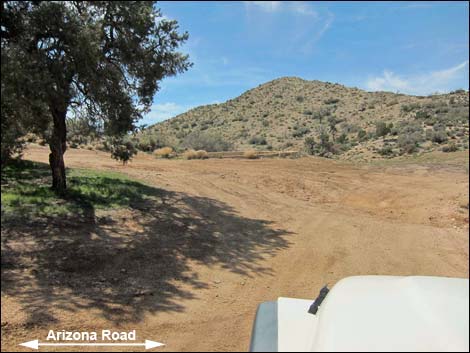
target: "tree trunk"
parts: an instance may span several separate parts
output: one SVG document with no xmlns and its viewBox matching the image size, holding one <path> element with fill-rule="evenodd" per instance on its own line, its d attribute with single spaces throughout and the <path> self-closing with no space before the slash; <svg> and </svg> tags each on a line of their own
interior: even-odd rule
<svg viewBox="0 0 470 353">
<path fill-rule="evenodd" d="M 52 107 L 51 111 L 53 118 L 53 133 L 49 144 L 51 153 L 49 155 L 49 161 L 52 174 L 52 189 L 62 195 L 66 189 L 66 183 L 65 166 L 63 156 L 66 150 L 66 124 L 65 120 L 66 114 L 66 110 L 62 111 Z"/>
</svg>

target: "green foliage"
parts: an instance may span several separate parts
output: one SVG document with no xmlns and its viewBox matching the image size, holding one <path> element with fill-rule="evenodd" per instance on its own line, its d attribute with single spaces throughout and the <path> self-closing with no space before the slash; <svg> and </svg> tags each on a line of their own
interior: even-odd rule
<svg viewBox="0 0 470 353">
<path fill-rule="evenodd" d="M 444 152 L 454 152 L 458 151 L 458 146 L 453 142 L 448 145 L 443 147 L 442 150 Z"/>
<path fill-rule="evenodd" d="M 28 83 L 32 87 L 23 87 L 21 92 L 30 102 L 24 101 L 29 105 L 37 104 L 38 99 L 43 99 L 50 109 L 68 110 L 73 100 L 72 113 L 85 111 L 95 119 L 102 120 L 105 131 L 111 135 L 121 135 L 131 130 L 142 111 L 151 106 L 153 96 L 159 88 L 158 83 L 163 78 L 187 70 L 190 66 L 187 56 L 175 51 L 188 37 L 187 33 L 179 34 L 177 21 L 165 20 L 153 1 L 143 2 L 94 2 L 88 1 L 71 3 L 66 1 L 46 2 L 23 2 L 5 1 L 3 5 L 2 24 L 5 28 L 5 36 L 2 35 L 2 50 L 6 48 L 6 65 L 13 65 L 12 60 L 19 60 L 17 71 L 30 78 Z"/>
<path fill-rule="evenodd" d="M 97 127 L 88 119 L 75 117 L 67 119 L 67 139 L 70 144 L 79 145 L 87 144 L 93 141 L 98 139 L 101 134 Z"/>
<path fill-rule="evenodd" d="M 66 131 L 65 116 L 71 116 L 78 119 L 86 117 L 107 135 L 118 137 L 136 129 L 135 124 L 150 107 L 162 79 L 186 71 L 191 65 L 186 56 L 176 50 L 188 39 L 188 33 L 178 33 L 177 21 L 165 19 L 154 1 L 111 2 L 91 1 L 76 2 L 60 1 L 4 1 L 2 5 L 1 23 L 2 27 L 2 101 L 5 94 L 11 107 L 5 114 L 12 114 L 8 119 L 20 119 L 25 132 L 36 132 L 46 139 L 54 152 L 50 163 L 60 167 L 61 173 L 54 173 L 54 187 L 65 190 L 65 179 L 59 176 L 63 174 L 63 155 L 65 151 Z M 131 154 L 121 151 L 122 144 L 112 156 L 129 158 Z M 2 103 L 2 122 L 4 116 Z"/>
<path fill-rule="evenodd" d="M 170 145 L 167 138 L 158 132 L 153 130 L 147 130 L 135 136 L 136 141 L 136 146 L 139 150 L 147 152 L 151 152 L 156 149 L 164 147 Z"/>
<path fill-rule="evenodd" d="M 295 126 L 292 135 L 295 138 L 299 138 L 310 132 L 310 129 L 306 127 L 303 127 Z"/>
<path fill-rule="evenodd" d="M 394 154 L 392 146 L 388 144 L 384 144 L 384 145 L 379 151 L 379 153 L 380 155 L 389 157 L 394 156 Z"/>
<path fill-rule="evenodd" d="M 357 137 L 359 141 L 363 141 L 367 140 L 367 133 L 364 129 L 360 129 L 357 134 Z"/>
<path fill-rule="evenodd" d="M 138 151 L 133 141 L 127 136 L 122 138 L 121 137 L 117 137 L 108 138 L 105 144 L 107 148 L 111 153 L 112 158 L 123 162 L 125 165 Z"/>
<path fill-rule="evenodd" d="M 266 138 L 257 136 L 253 136 L 249 141 L 250 144 L 257 145 L 267 145 L 267 142 Z"/>
<path fill-rule="evenodd" d="M 316 151 L 316 142 L 314 138 L 315 137 L 307 137 L 304 142 L 304 146 L 307 153 L 311 155 L 314 155 Z"/>
<path fill-rule="evenodd" d="M 221 136 L 215 133 L 204 132 L 198 131 L 194 131 L 186 136 L 182 144 L 185 148 L 197 150 L 204 150 L 208 152 L 212 152 L 227 151 L 231 150 L 233 147 L 231 143 L 227 141 Z"/>
<path fill-rule="evenodd" d="M 339 102 L 340 100 L 336 98 L 331 98 L 324 101 L 324 103 L 328 105 L 335 104 Z"/>
<path fill-rule="evenodd" d="M 342 132 L 347 134 L 352 133 L 357 133 L 359 132 L 360 128 L 357 124 L 353 124 L 345 122 L 343 122 L 340 127 L 340 128 Z"/>
<path fill-rule="evenodd" d="M 375 125 L 376 129 L 375 135 L 377 136 L 375 137 L 381 137 L 385 136 L 391 132 L 390 128 L 388 127 L 386 123 L 382 121 L 378 121 Z"/>
<path fill-rule="evenodd" d="M 142 201 L 148 194 L 149 187 L 129 179 L 123 175 L 117 173 L 77 169 L 67 170 L 69 191 L 62 198 L 52 191 L 49 185 L 50 179 L 50 168 L 47 164 L 25 161 L 18 161 L 10 164 L 2 169 L 2 181 L 1 194 L 2 212 L 1 217 L 2 222 L 31 220 L 35 218 L 82 214 L 93 209 L 104 209 L 126 207 Z"/>
<path fill-rule="evenodd" d="M 413 103 L 409 104 L 403 104 L 401 107 L 401 111 L 405 113 L 411 112 L 415 110 L 420 108 L 422 106 L 418 103 Z"/>
<path fill-rule="evenodd" d="M 346 144 L 348 141 L 348 137 L 346 133 L 343 133 L 338 137 L 337 142 L 340 144 Z"/>
<path fill-rule="evenodd" d="M 436 143 L 441 144 L 447 141 L 449 139 L 445 130 L 438 130 L 436 131 L 431 131 L 430 134 L 427 134 L 427 138 L 431 140 L 432 142 Z"/>
<path fill-rule="evenodd" d="M 400 147 L 402 153 L 410 154 L 416 152 L 418 149 L 418 147 L 420 139 L 414 134 L 402 134 L 404 135 L 399 135 L 397 142 L 398 147 Z"/>
<path fill-rule="evenodd" d="M 421 110 L 417 112 L 415 116 L 416 119 L 426 120 L 430 118 L 431 116 L 428 111 Z"/>
<path fill-rule="evenodd" d="M 332 134 L 334 140 L 335 135 L 337 132 L 338 131 L 336 126 L 338 123 L 339 122 L 335 116 L 329 116 L 328 119 L 328 124 L 330 131 L 331 135 Z"/>
<path fill-rule="evenodd" d="M 304 141 L 304 145 L 305 149 L 308 154 L 321 156 L 326 157 L 332 157 L 332 155 L 338 153 L 338 152 L 334 144 L 330 140 L 330 136 L 325 128 L 320 128 L 319 133 L 318 141 L 313 137 L 307 137 Z"/>
<path fill-rule="evenodd" d="M 11 115 L 4 113 L 4 109 L 3 98 L 2 99 L 2 105 L 1 134 L 1 165 L 4 166 L 8 162 L 9 162 L 14 155 L 20 155 L 24 146 L 24 142 L 20 139 L 23 137 L 24 133 L 23 127 L 21 125 L 19 120 L 13 119 L 13 115 Z"/>
</svg>

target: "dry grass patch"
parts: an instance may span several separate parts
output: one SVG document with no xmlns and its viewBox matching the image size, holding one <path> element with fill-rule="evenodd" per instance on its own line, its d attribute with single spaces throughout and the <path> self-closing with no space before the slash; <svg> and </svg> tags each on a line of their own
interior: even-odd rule
<svg viewBox="0 0 470 353">
<path fill-rule="evenodd" d="M 208 153 L 204 150 L 197 150 L 199 151 L 192 150 L 188 150 L 184 152 L 183 155 L 184 158 L 189 160 L 194 159 L 205 159 L 209 158 Z"/>
<path fill-rule="evenodd" d="M 156 149 L 153 153 L 156 157 L 163 158 L 169 158 L 171 157 L 173 153 L 173 149 L 170 147 L 162 147 L 164 148 Z"/>
<path fill-rule="evenodd" d="M 245 151 L 243 155 L 245 157 L 243 158 L 252 159 L 257 159 L 258 157 L 258 153 L 256 151 L 252 150 L 247 150 L 249 151 Z"/>
</svg>

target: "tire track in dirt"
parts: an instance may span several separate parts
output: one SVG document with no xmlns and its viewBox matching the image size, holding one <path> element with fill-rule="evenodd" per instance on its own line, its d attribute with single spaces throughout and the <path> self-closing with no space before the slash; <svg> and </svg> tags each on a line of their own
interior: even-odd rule
<svg viewBox="0 0 470 353">
<path fill-rule="evenodd" d="M 313 298 L 325 283 L 332 285 L 344 276 L 372 274 L 407 275 L 431 275 L 468 277 L 468 222 L 461 221 L 469 215 L 460 211 L 457 204 L 468 197 L 468 175 L 459 170 L 428 170 L 420 167 L 416 173 L 409 169 L 368 167 L 309 158 L 297 160 L 209 160 L 201 161 L 159 160 L 143 154 L 126 166 L 119 165 L 104 153 L 82 150 L 69 150 L 65 156 L 68 167 L 103 169 L 121 172 L 159 188 L 175 191 L 189 198 L 197 196 L 223 203 L 230 207 L 233 213 L 245 219 L 269 222 L 269 229 L 284 229 L 287 247 L 274 253 L 261 253 L 255 264 L 266 271 L 258 271 L 254 268 L 246 273 L 233 272 L 221 263 L 206 264 L 192 260 L 187 263 L 190 270 L 207 288 L 195 288 L 182 281 L 174 280 L 178 288 L 190 291 L 194 297 L 180 300 L 183 311 L 144 312 L 140 321 L 133 323 L 120 322 L 120 328 L 137 329 L 141 338 L 155 338 L 168 344 L 163 350 L 190 351 L 204 351 L 247 350 L 252 322 L 258 303 L 282 296 Z M 98 311 L 77 308 L 72 315 L 60 314 L 56 319 L 61 327 L 92 327 L 108 327 L 112 325 Z M 242 224 L 234 220 L 229 224 L 223 214 L 213 214 L 210 205 L 199 209 L 200 215 L 220 229 L 231 232 Z M 23 328 L 5 333 L 9 343 L 1 348 L 16 349 L 15 332 L 20 338 L 43 333 L 43 329 Z M 47 148 L 33 147 L 27 151 L 25 158 L 47 162 Z M 13 297 L 1 305 L 21 310 Z M 241 236 L 259 236 L 246 230 Z M 2 322 L 10 320 L 2 314 Z"/>
</svg>

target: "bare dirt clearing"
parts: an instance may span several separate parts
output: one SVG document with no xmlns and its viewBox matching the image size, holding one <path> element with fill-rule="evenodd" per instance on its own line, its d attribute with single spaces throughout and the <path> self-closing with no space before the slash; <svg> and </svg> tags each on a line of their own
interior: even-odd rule
<svg viewBox="0 0 470 353">
<path fill-rule="evenodd" d="M 18 225 L 2 233 L 2 350 L 22 350 L 18 343 L 45 338 L 49 329 L 63 329 L 79 331 L 108 329 L 125 330 L 137 329 L 137 340 L 150 339 L 166 343 L 162 350 L 185 351 L 211 351 L 244 350 L 248 348 L 252 322 L 258 303 L 282 296 L 313 298 L 325 283 L 331 285 L 345 276 L 371 274 L 404 275 L 428 275 L 468 277 L 469 242 L 468 236 L 468 152 L 440 155 L 434 161 L 360 166 L 315 158 L 254 160 L 158 160 L 142 153 L 127 166 L 120 165 L 105 153 L 71 149 L 64 155 L 68 167 L 119 171 L 145 183 L 154 201 L 112 211 L 99 211 L 56 223 Z M 47 162 L 48 148 L 31 145 L 25 159 Z"/>
</svg>

